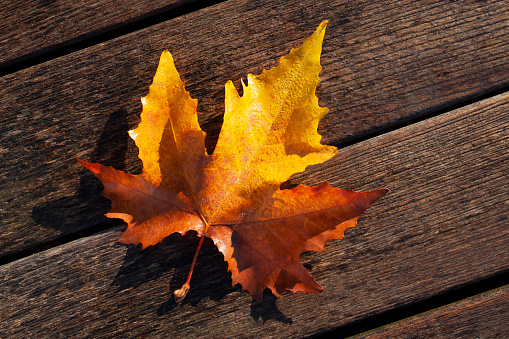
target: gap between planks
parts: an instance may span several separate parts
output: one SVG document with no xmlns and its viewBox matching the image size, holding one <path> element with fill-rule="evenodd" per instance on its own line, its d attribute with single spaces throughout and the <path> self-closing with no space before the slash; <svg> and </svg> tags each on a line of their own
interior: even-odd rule
<svg viewBox="0 0 509 339">
<path fill-rule="evenodd" d="M 152 8 L 146 12 L 135 13 L 133 17 L 124 12 L 116 13 L 108 13 L 112 16 L 105 22 L 97 21 L 96 16 L 91 18 L 98 27 L 88 30 L 79 30 L 73 34 L 68 33 L 77 29 L 75 23 L 88 22 L 85 18 L 75 12 L 81 8 L 73 8 L 72 3 L 58 4 L 64 7 L 69 4 L 69 8 L 62 10 L 64 16 L 71 16 L 65 18 L 59 17 L 59 22 L 74 24 L 69 29 L 57 34 L 47 27 L 44 31 L 49 31 L 45 35 L 32 37 L 23 44 L 19 46 L 20 40 L 18 36 L 9 37 L 4 40 L 9 46 L 8 53 L 0 59 L 0 77 L 73 53 L 146 28 L 220 3 L 227 0 L 176 0 L 171 3 L 163 1 L 160 5 L 155 3 L 149 4 Z M 47 19 L 44 14 L 53 19 L 57 14 L 50 9 L 47 13 L 39 9 L 37 13 Z M 24 26 L 10 25 L 9 29 L 17 30 L 19 27 L 24 28 L 16 33 L 25 34 L 29 33 Z M 26 10 L 27 7 L 17 8 L 17 3 L 13 3 L 12 11 L 16 14 L 21 10 Z M 7 21 L 15 16 L 8 12 L 8 8 L 3 7 Z M 120 11 L 127 4 L 122 4 L 113 11 Z M 31 34 L 38 34 L 40 28 L 36 27 Z M 54 29 L 63 29 L 59 25 L 55 25 Z M 77 21 L 72 15 L 79 15 Z M 34 20 L 34 18 L 22 18 L 26 20 Z M 119 18 L 125 20 L 117 22 Z M 36 50 L 29 50 L 35 46 Z"/>
<path fill-rule="evenodd" d="M 505 338 L 509 332 L 509 284 L 499 288 L 475 295 L 460 301 L 412 317 L 408 317 L 399 321 L 365 333 L 360 334 L 354 339 L 406 338 L 413 337 L 418 333 L 419 337 L 436 338 L 456 338 L 460 337 L 477 338 Z"/>
<path fill-rule="evenodd" d="M 386 1 L 354 1 L 347 4 L 340 1 L 319 1 L 311 6 L 292 0 L 277 5 L 269 1 L 260 1 L 258 6 L 251 6 L 249 1 L 234 1 L 206 8 L 77 52 L 0 78 L 0 107 L 6 114 L 0 133 L 0 184 L 2 213 L 0 245 L 3 254 L 33 246 L 101 223 L 110 203 L 99 198 L 100 184 L 78 168 L 75 156 L 136 173 L 140 168 L 136 150 L 127 136 L 127 130 L 136 126 L 140 111 L 139 97 L 146 94 L 161 50 L 171 47 L 179 70 L 193 96 L 199 98 L 200 123 L 206 132 L 209 150 L 219 132 L 223 107 L 221 99 L 226 79 L 240 79 L 248 72 L 257 73 L 276 64 L 278 58 L 302 42 L 324 17 L 331 19 L 324 44 L 322 82 L 317 91 L 321 104 L 331 109 L 318 127 L 324 144 L 341 145 L 348 140 L 366 140 L 388 126 L 419 117 L 446 105 L 498 88 L 507 82 L 507 57 L 492 58 L 509 49 L 506 38 L 496 43 L 506 32 L 499 19 L 508 9 L 506 2 L 452 4 L 446 1 L 434 0 L 424 7 L 419 1 L 402 0 L 388 7 Z M 237 27 L 240 17 L 251 24 L 226 32 L 223 27 Z"/>
<path fill-rule="evenodd" d="M 347 188 L 345 183 L 365 189 L 388 186 L 394 190 L 361 217 L 358 227 L 348 230 L 344 240 L 328 243 L 327 252 L 303 254 L 302 259 L 326 291 L 319 295 L 287 294 L 277 301 L 268 297 L 263 305 L 249 304 L 250 296 L 231 286 L 221 256 L 210 242 L 199 259 L 193 288 L 182 305 L 175 306 L 163 286 L 168 283 L 179 286 L 194 251 L 192 237 L 173 237 L 159 246 L 142 251 L 114 243 L 119 232 L 107 232 L 73 242 L 15 262 L 0 268 L 2 294 L 7 300 L 0 308 L 2 333 L 15 336 L 20 330 L 35 336 L 44 336 L 47 331 L 73 336 L 105 337 L 125 334 L 198 337 L 211 335 L 229 337 L 244 335 L 303 336 L 316 334 L 353 323 L 377 314 L 457 288 L 509 269 L 509 235 L 506 225 L 508 214 L 506 187 L 508 129 L 509 92 L 341 150 L 332 163 L 314 167 L 309 176 L 293 179 L 316 182 L 329 179 L 333 185 Z"/>
<path fill-rule="evenodd" d="M 435 111 L 431 109 L 429 114 L 424 114 L 395 124 L 389 127 L 378 130 L 372 133 L 367 133 L 360 137 L 338 146 L 339 151 L 340 150 L 373 138 L 382 136 L 402 128 L 417 124 L 425 120 L 431 119 L 435 117 L 457 109 L 466 108 L 478 102 L 491 99 L 504 94 L 509 91 L 509 88 L 504 86 L 474 97 L 470 99 L 453 103 Z M 99 232 L 117 228 L 120 224 L 124 225 L 123 221 L 119 220 L 108 220 L 88 228 L 83 229 L 77 232 L 51 238 L 44 242 L 33 246 L 29 246 L 19 250 L 13 251 L 5 255 L 0 256 L 0 266 L 49 249 L 58 246 L 86 237 L 91 236 Z M 287 186 L 287 183 L 282 184 Z"/>
</svg>

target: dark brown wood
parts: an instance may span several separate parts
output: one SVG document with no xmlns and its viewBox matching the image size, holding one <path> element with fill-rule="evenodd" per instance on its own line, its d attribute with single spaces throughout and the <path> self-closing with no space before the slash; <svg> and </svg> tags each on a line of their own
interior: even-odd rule
<svg viewBox="0 0 509 339">
<path fill-rule="evenodd" d="M 111 1 L 103 0 L 82 1 L 62 0 L 33 0 L 29 1 L 10 1 L 3 3 L 0 9 L 0 52 L 0 66 L 9 65 L 13 60 L 30 55 L 36 55 L 55 47 L 89 38 L 107 30 L 125 25 L 143 18 L 194 1 L 192 0 L 163 0 L 141 1 L 115 0 Z"/>
<path fill-rule="evenodd" d="M 368 210 L 360 219 L 358 227 L 347 230 L 345 240 L 330 242 L 325 253 L 305 253 L 301 259 L 325 290 L 321 295 L 286 294 L 279 301 L 267 295 L 262 306 L 253 302 L 247 293 L 231 287 L 224 261 L 210 241 L 206 241 L 197 263 L 189 294 L 180 306 L 173 303 L 170 291 L 179 287 L 185 279 L 197 242 L 197 237 L 172 235 L 160 244 L 142 251 L 137 247 L 126 247 L 115 242 L 120 232 L 115 230 L 78 240 L 0 267 L 0 293 L 4 300 L 0 305 L 0 335 L 8 337 L 90 337 L 99 338 L 116 336 L 147 337 L 299 337 L 318 333 L 368 317 L 373 314 L 417 301 L 509 269 L 509 242 L 507 190 L 509 183 L 507 150 L 509 139 L 509 92 L 345 148 L 330 162 L 314 167 L 305 175 L 293 179 L 314 185 L 328 179 L 334 186 L 366 190 L 385 186 L 393 190 Z"/>
<path fill-rule="evenodd" d="M 461 301 L 454 304 L 413 317 L 366 333 L 355 337 L 368 339 L 383 338 L 410 338 L 415 336 L 423 338 L 506 338 L 509 332 L 509 286 L 484 293 Z"/>
<path fill-rule="evenodd" d="M 134 172 L 141 171 L 136 149 L 127 135 L 127 130 L 136 127 L 141 109 L 139 98 L 147 93 L 161 51 L 167 48 L 174 54 L 177 66 L 193 97 L 199 98 L 199 119 L 208 135 L 207 142 L 210 150 L 218 135 L 222 119 L 224 82 L 232 78 L 238 86 L 240 77 L 275 66 L 278 58 L 300 44 L 324 18 L 330 20 L 324 44 L 322 82 L 317 92 L 321 104 L 331 109 L 319 127 L 324 143 L 337 144 L 471 96 L 481 94 L 505 83 L 509 77 L 509 27 L 505 24 L 509 6 L 506 1 L 432 1 L 402 0 L 390 3 L 386 1 L 319 1 L 312 4 L 293 0 L 275 3 L 270 1 L 236 1 L 223 3 L 1 78 L 0 93 L 0 253 L 4 254 L 31 246 L 104 222 L 102 215 L 108 210 L 109 202 L 99 197 L 101 184 L 75 162 L 75 156 Z"/>
</svg>

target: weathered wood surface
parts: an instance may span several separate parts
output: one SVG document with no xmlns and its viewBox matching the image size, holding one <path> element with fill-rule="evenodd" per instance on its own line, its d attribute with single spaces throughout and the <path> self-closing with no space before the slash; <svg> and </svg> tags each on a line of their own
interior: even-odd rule
<svg viewBox="0 0 509 339">
<path fill-rule="evenodd" d="M 254 304 L 246 293 L 232 287 L 222 257 L 209 240 L 199 257 L 190 293 L 181 305 L 175 305 L 166 286 L 170 283 L 170 291 L 180 286 L 185 278 L 197 242 L 195 237 L 173 235 L 160 244 L 142 251 L 137 247 L 128 247 L 115 243 L 120 231 L 114 230 L 72 242 L 11 263 L 0 268 L 0 294 L 4 300 L 0 304 L 0 336 L 11 337 L 144 337 L 272 337 L 297 337 L 320 333 L 395 307 L 408 304 L 509 269 L 509 203 L 506 189 L 509 184 L 507 148 L 509 144 L 509 92 L 345 148 L 332 161 L 312 168 L 309 175 L 297 177 L 293 180 L 314 184 L 328 179 L 334 186 L 366 190 L 384 186 L 393 190 L 361 217 L 358 227 L 348 230 L 344 240 L 331 242 L 326 252 L 304 254 L 302 260 L 326 291 L 318 295 L 288 294 L 276 301 L 268 295 L 263 305 Z"/>
<path fill-rule="evenodd" d="M 397 338 L 413 338 L 417 336 L 421 338 L 506 338 L 509 333 L 509 285 L 505 287 L 478 295 L 445 307 L 392 324 L 355 337 L 356 339 Z"/>
<path fill-rule="evenodd" d="M 0 68 L 7 66 L 17 59 L 38 55 L 54 48 L 79 41 L 113 28 L 122 26 L 140 19 L 194 1 L 192 0 L 163 0 L 141 1 L 117 0 L 111 1 L 103 0 L 83 1 L 61 0 L 32 0 L 30 1 L 9 1 L 3 2 L 0 8 L 0 59 Z"/>
<path fill-rule="evenodd" d="M 1 78 L 0 93 L 0 252 L 4 254 L 26 248 L 104 222 L 109 202 L 99 197 L 100 183 L 79 167 L 74 156 L 135 172 L 140 170 L 137 151 L 125 132 L 137 125 L 141 108 L 139 98 L 147 93 L 161 51 L 167 48 L 174 54 L 177 66 L 193 97 L 199 98 L 200 121 L 208 135 L 209 150 L 219 132 L 223 112 L 224 84 L 228 79 L 238 79 L 276 65 L 278 58 L 300 44 L 324 18 L 330 20 L 324 44 L 322 82 L 318 90 L 321 105 L 331 109 L 319 127 L 324 143 L 337 145 L 466 98 L 484 93 L 506 83 L 509 75 L 509 27 L 506 22 L 509 5 L 506 1 L 431 1 L 403 0 L 391 3 L 384 1 L 318 1 L 311 4 L 294 0 L 278 3 L 267 1 L 230 1 L 186 15 Z"/>
</svg>

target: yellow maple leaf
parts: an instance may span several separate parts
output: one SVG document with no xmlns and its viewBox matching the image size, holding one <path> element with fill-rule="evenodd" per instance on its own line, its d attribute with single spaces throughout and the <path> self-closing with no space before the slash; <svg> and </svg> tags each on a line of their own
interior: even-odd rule
<svg viewBox="0 0 509 339">
<path fill-rule="evenodd" d="M 200 128 L 197 117 L 197 103 L 185 89 L 168 51 L 164 51 L 148 95 L 142 99 L 143 109 L 140 126 L 129 132 L 139 149 L 139 156 L 143 163 L 143 174 L 132 175 L 105 166 L 79 161 L 99 178 L 105 186 L 103 194 L 113 202 L 107 217 L 124 219 L 129 226 L 118 241 L 127 244 L 142 244 L 143 248 L 157 243 L 170 234 L 196 231 L 201 239 L 198 250 L 205 236 L 211 238 L 224 256 L 234 284 L 238 283 L 260 302 L 267 287 L 278 297 L 286 290 L 316 293 L 323 290 L 298 260 L 303 251 L 323 251 L 326 241 L 342 238 L 346 228 L 355 226 L 359 215 L 386 193 L 386 189 L 364 192 L 345 191 L 331 187 L 327 183 L 314 187 L 299 186 L 288 190 L 281 190 L 280 185 L 295 173 L 303 171 L 307 166 L 324 162 L 338 153 L 335 147 L 321 144 L 317 128 L 327 109 L 319 106 L 315 91 L 319 80 L 321 47 L 327 22 L 323 22 L 305 42 L 280 60 L 279 65 L 257 76 L 248 74 L 248 85 L 243 84 L 243 95 L 239 96 L 232 82 L 226 82 L 224 121 L 214 153 L 208 156 L 204 146 L 205 134 Z M 177 299 L 182 299 L 187 293 L 193 268 L 183 288 L 175 292 Z"/>
</svg>

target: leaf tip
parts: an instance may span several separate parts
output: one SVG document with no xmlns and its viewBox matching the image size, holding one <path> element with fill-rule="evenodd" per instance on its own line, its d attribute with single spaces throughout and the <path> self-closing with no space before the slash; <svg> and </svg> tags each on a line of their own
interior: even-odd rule
<svg viewBox="0 0 509 339">
<path fill-rule="evenodd" d="M 131 139 L 136 140 L 136 139 L 138 135 L 138 134 L 134 128 L 133 130 L 129 130 L 128 133 L 131 138 Z M 142 100 L 144 99 L 143 97 Z"/>
<path fill-rule="evenodd" d="M 167 58 L 169 58 L 171 60 L 173 59 L 172 55 L 167 49 L 163 51 L 161 55 L 160 59 L 163 60 Z"/>
<path fill-rule="evenodd" d="M 316 31 L 319 33 L 321 33 L 327 26 L 329 22 L 328 20 L 323 20 L 325 21 L 322 21 L 320 25 L 318 27 Z"/>
<path fill-rule="evenodd" d="M 374 203 L 381 198 L 390 191 L 390 190 L 386 188 L 382 188 L 373 191 L 361 193 L 365 195 L 365 201 L 367 204 L 364 208 L 365 211 L 368 208 Z"/>
<path fill-rule="evenodd" d="M 77 160 L 79 164 L 91 171 L 92 173 L 96 174 L 100 172 L 100 165 L 95 163 L 89 163 L 82 160 L 76 157 L 75 159 Z"/>
<path fill-rule="evenodd" d="M 386 188 L 383 188 L 376 190 L 377 194 L 378 194 L 379 198 L 383 197 L 384 195 L 390 192 L 390 189 Z"/>
<path fill-rule="evenodd" d="M 329 22 L 328 20 L 325 20 L 321 22 L 321 23 L 315 31 L 312 37 L 315 36 L 320 40 L 318 41 L 322 41 L 325 34 L 325 31 L 327 26 Z"/>
</svg>

